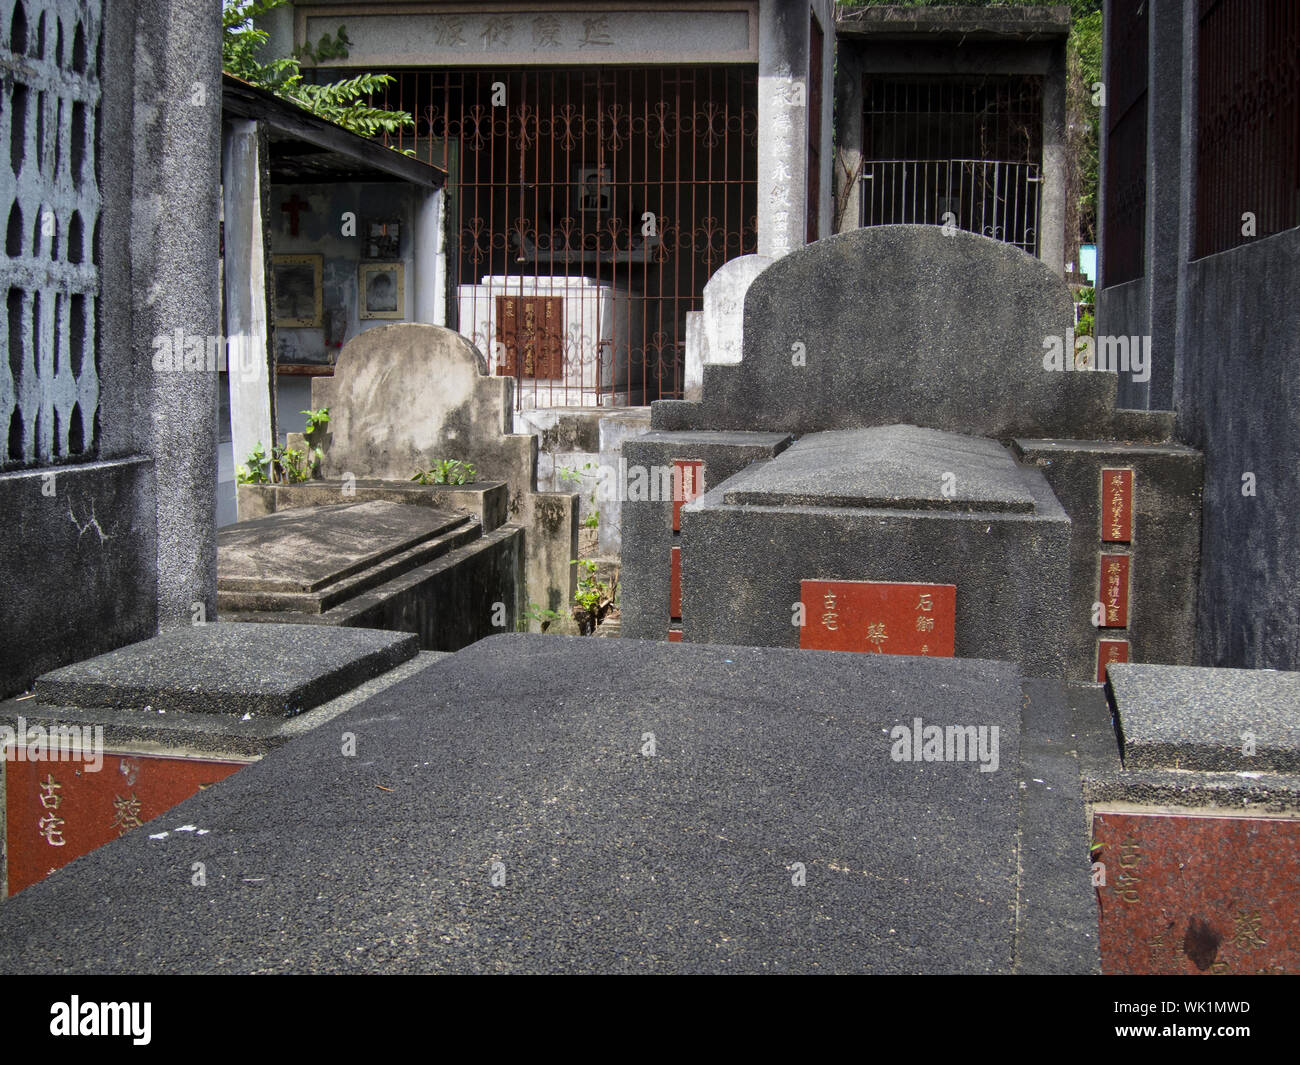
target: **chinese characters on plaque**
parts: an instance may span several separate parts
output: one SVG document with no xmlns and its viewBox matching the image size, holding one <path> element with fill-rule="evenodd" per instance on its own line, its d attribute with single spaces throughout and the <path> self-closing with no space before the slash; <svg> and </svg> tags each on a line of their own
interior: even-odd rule
<svg viewBox="0 0 1300 1065">
<path fill-rule="evenodd" d="M 955 656 L 955 585 L 849 581 L 802 580 L 801 588 L 804 622 L 800 630 L 800 648 L 941 657 Z"/>
<path fill-rule="evenodd" d="M 1300 820 L 1140 813 L 1101 810 L 1093 815 L 1095 883 L 1099 897 L 1101 969 L 1108 974 L 1241 974 L 1294 973 L 1300 970 L 1300 898 L 1295 889 L 1300 841 Z"/>
<path fill-rule="evenodd" d="M 83 761 L 30 761 L 12 758 L 6 765 L 6 821 L 8 848 L 8 886 L 11 894 L 26 888 L 60 867 L 157 816 L 209 784 L 222 779 L 239 769 L 243 763 L 105 753 L 99 771 L 91 772 Z"/>
<path fill-rule="evenodd" d="M 1100 472 L 1100 508 L 1101 540 L 1103 544 L 1128 545 L 1128 552 L 1115 551 L 1100 553 L 1098 575 L 1099 583 L 1097 600 L 1103 610 L 1099 629 L 1125 629 L 1129 626 L 1130 588 L 1133 570 L 1132 546 L 1135 505 L 1135 471 L 1130 468 L 1103 468 Z M 1100 683 L 1105 682 L 1107 665 L 1129 661 L 1130 643 L 1113 632 L 1097 639 L 1096 679 Z"/>
</svg>

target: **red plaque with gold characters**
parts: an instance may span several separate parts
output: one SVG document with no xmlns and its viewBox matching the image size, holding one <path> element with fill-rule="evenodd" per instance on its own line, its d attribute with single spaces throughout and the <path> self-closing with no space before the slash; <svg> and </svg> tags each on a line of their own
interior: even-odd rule
<svg viewBox="0 0 1300 1065">
<path fill-rule="evenodd" d="M 1097 644 L 1097 683 L 1104 683 L 1106 679 L 1106 668 L 1112 664 L 1129 662 L 1129 641 L 1125 639 L 1098 639 Z"/>
<path fill-rule="evenodd" d="M 11 895 L 46 877 L 60 867 L 156 817 L 208 785 L 230 775 L 247 763 L 105 753 L 98 771 L 91 771 L 92 761 L 20 760 L 22 753 L 11 749 L 6 766 L 6 822 L 8 845 L 8 888 Z"/>
<path fill-rule="evenodd" d="M 846 581 L 802 580 L 800 589 L 805 621 L 800 630 L 800 648 L 924 656 L 953 657 L 955 644 L 955 585 Z"/>
<path fill-rule="evenodd" d="M 1128 543 L 1133 539 L 1134 470 L 1126 468 L 1104 468 L 1101 472 L 1101 538 L 1103 542 Z"/>
<path fill-rule="evenodd" d="M 1124 628 L 1128 627 L 1129 605 L 1129 593 L 1131 574 L 1131 555 L 1104 553 L 1100 555 L 1098 600 L 1103 604 L 1102 628 Z"/>
<path fill-rule="evenodd" d="M 1300 974 L 1300 893 L 1296 889 L 1300 860 L 1300 819 L 1185 815 L 1158 813 L 1112 812 L 1102 809 L 1094 811 L 1092 880 L 1098 900 L 1102 972 L 1109 974 Z"/>
</svg>

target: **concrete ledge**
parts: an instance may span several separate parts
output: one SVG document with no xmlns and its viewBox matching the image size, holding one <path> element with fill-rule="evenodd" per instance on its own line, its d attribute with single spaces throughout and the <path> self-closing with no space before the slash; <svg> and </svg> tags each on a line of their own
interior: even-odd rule
<svg viewBox="0 0 1300 1065">
<path fill-rule="evenodd" d="M 1120 731 L 1122 755 L 1126 769 L 1152 768 L 1235 773 L 1300 773 L 1300 673 L 1249 670 L 1125 664 L 1110 666 L 1106 693 Z"/>
<path fill-rule="evenodd" d="M 48 706 L 121 709 L 153 714 L 174 711 L 241 716 L 246 713 L 290 717 L 308 710 L 416 655 L 419 646 L 414 636 L 401 633 L 286 625 L 270 630 L 262 626 L 235 623 L 190 626 L 43 675 L 36 682 L 37 701 Z"/>
</svg>

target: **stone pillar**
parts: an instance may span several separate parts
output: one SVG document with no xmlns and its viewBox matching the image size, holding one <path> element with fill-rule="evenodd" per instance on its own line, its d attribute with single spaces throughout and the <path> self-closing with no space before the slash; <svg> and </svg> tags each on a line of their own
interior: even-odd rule
<svg viewBox="0 0 1300 1065">
<path fill-rule="evenodd" d="M 1048 69 L 1043 85 L 1041 196 L 1040 203 L 1040 259 L 1059 276 L 1064 276 L 1065 256 L 1065 231 L 1067 179 L 1066 126 L 1066 45 L 1062 42 L 1052 46 Z"/>
<path fill-rule="evenodd" d="M 759 68 L 758 101 L 759 151 L 757 173 L 757 254 L 778 258 L 804 245 L 806 225 L 807 182 L 807 83 L 809 23 L 810 8 L 806 0 L 763 0 L 759 15 Z M 826 32 L 833 34 L 833 25 Z"/>
<path fill-rule="evenodd" d="M 834 196 L 840 215 L 833 232 L 844 232 L 858 227 L 861 219 L 863 110 L 863 66 L 859 48 L 840 45 L 835 66 L 835 106 L 838 122 L 834 162 Z"/>
<path fill-rule="evenodd" d="M 268 456 L 276 442 L 272 407 L 270 359 L 268 349 L 267 264 L 266 232 L 263 222 L 269 193 L 262 180 L 260 133 L 256 121 L 235 118 L 224 123 L 222 174 L 223 186 L 225 254 L 224 290 L 229 358 L 228 378 L 233 456 L 238 465 L 260 442 Z"/>
<path fill-rule="evenodd" d="M 418 200 L 416 205 L 412 252 L 415 275 L 414 300 L 414 320 L 421 323 L 446 326 L 446 285 L 443 207 L 444 203 L 443 189 L 437 188 L 417 192 Z"/>
<path fill-rule="evenodd" d="M 1151 337 L 1151 376 L 1145 387 L 1147 409 L 1172 409 L 1176 348 L 1177 317 L 1176 312 L 1183 219 L 1191 217 L 1190 184 L 1194 166 L 1185 175 L 1182 168 L 1183 76 L 1183 0 L 1153 0 L 1150 8 L 1148 110 L 1146 245 L 1147 317 Z"/>
<path fill-rule="evenodd" d="M 182 329 L 186 336 L 219 336 L 218 223 L 221 135 L 221 15 L 219 5 L 180 0 L 152 0 L 135 5 L 133 51 L 133 97 L 134 125 L 130 244 L 131 292 L 131 338 L 137 366 L 150 377 L 142 398 L 140 444 L 153 461 L 157 487 L 158 625 L 163 630 L 191 623 L 200 610 L 208 621 L 216 614 L 217 372 L 210 370 L 165 372 L 152 367 L 153 340 Z"/>
</svg>

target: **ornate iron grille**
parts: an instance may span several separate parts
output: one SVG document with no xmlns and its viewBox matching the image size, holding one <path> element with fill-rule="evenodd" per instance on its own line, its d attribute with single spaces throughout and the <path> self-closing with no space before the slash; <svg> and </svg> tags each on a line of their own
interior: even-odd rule
<svg viewBox="0 0 1300 1065">
<path fill-rule="evenodd" d="M 0 63 L 5 75 L 5 104 L 0 120 L 0 139 L 9 146 L 7 165 L 0 164 L 0 205 L 7 205 L 5 286 L 7 327 L 0 331 L 5 350 L 0 365 L 0 469 L 94 457 L 98 432 L 99 384 L 95 332 L 99 280 L 95 253 L 100 205 L 96 174 L 96 143 L 100 6 L 97 0 L 0 0 Z"/>
<path fill-rule="evenodd" d="M 951 223 L 1015 245 L 1033 255 L 1038 255 L 1042 116 L 1042 80 L 1033 76 L 991 76 L 980 78 L 866 78 L 864 96 L 864 156 L 861 197 L 861 225 Z"/>
<path fill-rule="evenodd" d="M 1300 224 L 1300 7 L 1295 0 L 1199 0 L 1196 254 L 1200 258 Z M 1254 215 L 1254 234 L 1242 217 L 1247 211 Z"/>
<path fill-rule="evenodd" d="M 416 115 L 417 130 L 390 143 L 448 171 L 451 295 L 449 320 L 487 355 L 493 372 L 515 375 L 519 407 L 639 404 L 682 395 L 686 314 L 701 307 L 704 283 L 725 261 L 756 250 L 757 85 L 752 67 L 397 70 L 382 102 Z"/>
<path fill-rule="evenodd" d="M 1114 0 L 1110 10 L 1110 42 L 1106 81 L 1105 122 L 1107 142 L 1105 181 L 1104 229 L 1101 238 L 1104 283 L 1109 286 L 1141 278 L 1145 270 L 1145 215 L 1147 188 L 1148 4 L 1143 0 Z"/>
</svg>

